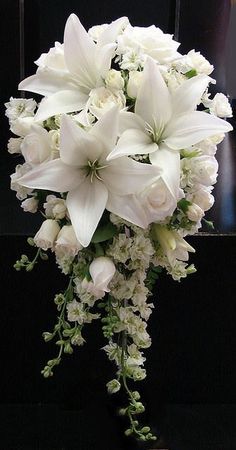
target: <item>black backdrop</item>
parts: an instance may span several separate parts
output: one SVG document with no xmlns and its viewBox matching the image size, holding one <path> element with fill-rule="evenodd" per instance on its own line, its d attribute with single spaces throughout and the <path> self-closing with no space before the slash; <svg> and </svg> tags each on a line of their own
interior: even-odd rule
<svg viewBox="0 0 236 450">
<path fill-rule="evenodd" d="M 85 1 L 27 0 L 19 2 L 15 0 L 0 0 L 2 53 L 1 82 L 1 186 L 0 246 L 1 288 L 1 347 L 2 362 L 0 380 L 1 419 L 0 424 L 0 449 L 6 450 L 31 449 L 69 449 L 91 450 L 96 447 L 111 450 L 136 449 L 135 444 L 126 444 L 122 437 L 121 424 L 115 417 L 116 404 L 106 396 L 103 380 L 109 379 L 112 369 L 99 349 L 104 342 L 95 324 L 87 332 L 87 345 L 67 358 L 51 380 L 43 380 L 40 374 L 41 367 L 54 353 L 54 347 L 41 341 L 41 333 L 53 324 L 55 311 L 52 298 L 66 282 L 57 270 L 52 260 L 39 266 L 30 274 L 16 273 L 12 268 L 15 259 L 27 250 L 25 236 L 34 234 L 39 220 L 22 213 L 13 193 L 9 189 L 9 174 L 13 172 L 17 161 L 4 150 L 9 136 L 7 122 L 4 117 L 3 103 L 11 96 L 17 96 L 17 85 L 23 71 L 26 77 L 35 71 L 33 61 L 56 40 L 62 41 L 64 22 L 71 11 L 77 13 L 85 27 L 112 20 L 126 14 L 134 25 L 147 25 L 154 23 L 167 32 L 174 33 L 182 44 L 180 51 L 201 50 L 217 67 L 218 89 L 226 92 L 224 65 L 224 46 L 229 15 L 229 1 L 183 1 L 159 0 L 146 2 L 140 1 Z M 235 342 L 235 222 L 235 138 L 231 137 L 222 147 L 220 155 L 222 169 L 216 191 L 216 205 L 210 217 L 215 219 L 217 235 L 196 236 L 189 240 L 198 250 L 192 259 L 199 271 L 179 284 L 166 275 L 159 280 L 154 297 L 157 307 L 151 319 L 150 330 L 154 344 L 147 353 L 147 369 L 149 374 L 143 388 L 144 399 L 148 404 L 148 420 L 165 435 L 171 449 L 192 450 L 213 449 L 232 450 L 236 448 L 236 437 L 233 433 L 233 409 L 222 405 L 236 403 L 235 377 L 236 373 Z M 24 45 L 20 44 L 19 5 L 24 3 Z M 204 409 L 192 407 L 200 403 Z M 175 410 L 174 404 L 183 404 Z M 94 431 L 90 431 L 89 424 L 93 425 Z"/>
</svg>

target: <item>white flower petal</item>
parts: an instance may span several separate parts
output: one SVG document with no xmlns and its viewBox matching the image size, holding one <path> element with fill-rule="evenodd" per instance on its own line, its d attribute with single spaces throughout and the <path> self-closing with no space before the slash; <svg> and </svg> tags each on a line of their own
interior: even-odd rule
<svg viewBox="0 0 236 450">
<path fill-rule="evenodd" d="M 122 156 L 127 155 L 148 154 L 154 152 L 158 148 L 157 144 L 153 143 L 153 142 L 149 135 L 140 130 L 136 129 L 127 129 L 121 136 L 116 146 L 112 152 L 108 155 L 107 159 L 108 161 Z"/>
<path fill-rule="evenodd" d="M 203 75 L 197 75 L 188 80 L 181 84 L 179 88 L 174 92 L 173 99 L 173 116 L 175 117 L 178 115 L 192 111 L 196 110 L 196 106 L 200 103 L 201 98 L 209 83 L 210 77 Z"/>
<path fill-rule="evenodd" d="M 204 112 L 196 111 L 195 112 L 184 114 L 171 121 L 166 128 L 163 135 L 163 139 L 167 146 L 173 149 L 179 149 L 186 148 L 199 142 L 203 140 L 208 137 L 212 136 L 216 134 L 224 133 L 232 130 L 232 126 L 227 122 L 214 116 Z"/>
<path fill-rule="evenodd" d="M 114 56 L 116 47 L 116 44 L 114 44 L 110 43 L 101 48 L 97 48 L 96 55 L 96 59 L 97 63 L 96 65 L 98 73 L 101 79 L 101 80 L 106 78 L 108 72 L 111 66 L 111 60 Z"/>
<path fill-rule="evenodd" d="M 103 144 L 103 146 L 109 150 L 114 148 L 117 140 L 118 128 L 118 116 L 119 110 L 115 105 L 103 115 L 95 124 L 91 129 L 89 133 L 92 137 L 93 136 Z"/>
<path fill-rule="evenodd" d="M 106 209 L 124 219 L 144 229 L 148 227 L 148 221 L 144 209 L 134 195 L 130 195 L 120 196 L 113 194 L 109 194 L 108 200 L 107 204 Z"/>
<path fill-rule="evenodd" d="M 54 94 L 47 98 L 44 98 L 41 102 L 38 110 L 34 119 L 38 121 L 43 121 L 52 116 L 59 114 L 72 112 L 76 111 L 80 111 L 86 104 L 88 96 L 82 92 L 78 90 L 70 90 L 60 91 Z"/>
<path fill-rule="evenodd" d="M 106 206 L 108 196 L 108 192 L 106 186 L 98 180 L 94 180 L 91 184 L 89 177 L 85 182 L 81 184 L 79 188 L 69 192 L 67 196 L 66 204 L 68 209 L 73 227 L 77 238 L 83 247 L 87 247 L 88 246 L 95 231 Z"/>
<path fill-rule="evenodd" d="M 73 86 L 70 78 L 65 76 L 66 75 L 62 76 L 59 71 L 53 70 L 38 70 L 36 74 L 29 77 L 25 79 L 19 84 L 18 89 L 25 91 L 33 92 L 47 97 L 48 96 L 58 92 L 62 90 L 72 89 L 76 90 L 77 88 Z"/>
<path fill-rule="evenodd" d="M 92 39 L 82 25 L 79 19 L 75 14 L 71 14 L 68 19 L 65 27 L 64 40 L 64 52 L 66 65 L 71 73 L 75 75 L 81 86 L 83 86 L 89 90 L 96 86 L 96 81 L 97 77 L 94 56 L 95 56 L 96 46 Z"/>
<path fill-rule="evenodd" d="M 107 27 L 100 35 L 98 39 L 97 44 L 99 46 L 103 46 L 110 43 L 114 43 L 116 40 L 118 35 L 125 26 L 128 25 L 129 21 L 127 17 L 122 17 L 110 23 Z"/>
<path fill-rule="evenodd" d="M 72 119 L 68 115 L 63 115 L 61 121 L 61 127 L 60 150 L 60 155 L 63 162 L 71 166 L 80 167 L 85 167 L 88 163 L 89 160 L 93 162 L 96 159 L 101 155 L 102 151 L 102 147 L 99 141 L 96 140 L 94 136 L 91 136 L 91 134 L 85 131 Z"/>
<path fill-rule="evenodd" d="M 150 160 L 152 164 L 162 170 L 161 176 L 171 192 L 176 199 L 179 195 L 180 173 L 180 156 L 179 152 L 173 151 L 163 144 L 158 148 L 158 150 L 150 155 Z"/>
<path fill-rule="evenodd" d="M 74 168 L 68 166 L 64 164 L 58 159 L 52 161 L 42 164 L 41 164 L 16 181 L 20 184 L 27 187 L 40 189 L 51 190 L 57 192 L 66 192 L 77 187 L 85 179 L 82 173 Z"/>
<path fill-rule="evenodd" d="M 124 157 L 110 161 L 109 162 L 109 166 L 101 172 L 101 176 L 110 192 L 118 195 L 122 195 L 133 194 L 142 189 L 143 185 L 144 186 L 154 178 L 160 174 L 160 170 L 152 165 L 148 164 L 139 163 L 127 157 Z"/>
<path fill-rule="evenodd" d="M 170 118 L 171 114 L 171 100 L 169 91 L 161 74 L 155 62 L 151 58 L 147 58 L 143 72 L 143 76 L 140 87 L 138 91 L 135 107 L 135 112 L 143 118 L 148 124 L 157 129 L 163 128 Z"/>
<path fill-rule="evenodd" d="M 132 113 L 133 112 L 120 111 L 119 116 L 119 135 L 120 135 L 125 131 L 128 129 L 133 128 L 131 129 L 145 130 L 145 122 L 141 117 L 136 114 Z"/>
</svg>

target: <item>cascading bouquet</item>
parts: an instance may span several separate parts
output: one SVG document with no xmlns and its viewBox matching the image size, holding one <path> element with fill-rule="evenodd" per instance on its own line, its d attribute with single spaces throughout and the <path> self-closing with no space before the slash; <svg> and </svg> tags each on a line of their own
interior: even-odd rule
<svg viewBox="0 0 236 450">
<path fill-rule="evenodd" d="M 198 231 L 205 213 L 213 204 L 212 190 L 217 176 L 216 146 L 232 128 L 223 118 L 232 116 L 231 108 L 225 95 L 218 93 L 212 98 L 208 91 L 209 84 L 216 82 L 209 75 L 214 68 L 200 53 L 192 50 L 184 56 L 177 51 L 179 44 L 153 25 L 147 28 L 132 26 L 126 17 L 85 30 L 76 15 L 72 14 L 66 22 L 63 44 L 58 43 L 36 61 L 38 67 L 36 73 L 20 83 L 19 89 L 43 95 L 43 99 L 37 104 L 33 99 L 13 98 L 6 105 L 11 130 L 17 137 L 10 138 L 8 148 L 9 153 L 19 153 L 24 162 L 16 166 L 16 171 L 11 177 L 11 187 L 22 202 L 23 211 L 34 213 L 39 210 L 43 217 L 43 223 L 34 237 L 27 239 L 30 245 L 37 247 L 35 258 L 31 262 L 25 254 L 15 265 L 16 269 L 32 270 L 39 257 L 47 259 L 47 250 L 55 253 L 56 263 L 69 280 L 67 289 L 54 297 L 58 313 L 54 330 L 42 333 L 46 342 L 55 339 L 59 355 L 48 361 L 42 372 L 45 378 L 52 376 L 64 353 L 71 354 L 74 347 L 84 345 L 83 327 L 95 320 L 101 320 L 103 336 L 108 340 L 103 348 L 109 359 L 117 365 L 116 377 L 107 382 L 108 393 L 126 390 L 128 400 L 119 412 L 129 418 L 129 425 L 125 433 L 144 441 L 156 439 L 148 426 L 140 425 L 137 416 L 145 410 L 134 382 L 146 378 L 143 350 L 152 344 L 147 329 L 147 322 L 154 306 L 150 299 L 156 279 L 163 268 L 177 281 L 195 271 L 194 265 L 188 265 L 188 253 L 195 251 L 183 238 Z"/>
</svg>

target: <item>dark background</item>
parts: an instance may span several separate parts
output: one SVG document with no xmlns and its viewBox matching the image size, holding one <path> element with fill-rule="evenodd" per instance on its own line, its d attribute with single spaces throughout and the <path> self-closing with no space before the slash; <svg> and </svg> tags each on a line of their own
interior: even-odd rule
<svg viewBox="0 0 236 450">
<path fill-rule="evenodd" d="M 118 400 L 106 396 L 104 381 L 111 379 L 113 368 L 99 348 L 105 344 L 96 323 L 87 329 L 87 344 L 65 360 L 55 372 L 53 379 L 44 380 L 40 373 L 46 361 L 54 356 L 55 348 L 43 342 L 40 334 L 54 325 L 55 312 L 52 297 L 66 285 L 65 277 L 56 269 L 53 259 L 38 266 L 29 274 L 15 272 L 12 266 L 21 253 L 28 253 L 26 238 L 37 230 L 39 220 L 31 215 L 23 213 L 13 191 L 9 190 L 9 177 L 18 161 L 15 156 L 7 155 L 6 148 L 9 132 L 3 105 L 11 96 L 19 96 L 17 86 L 20 79 L 35 72 L 34 60 L 58 40 L 62 42 L 66 18 L 72 12 L 77 13 L 86 28 L 99 23 L 109 22 L 122 15 L 127 15 L 133 25 L 147 26 L 154 23 L 166 32 L 175 33 L 176 39 L 182 43 L 180 50 L 183 54 L 193 48 L 200 50 L 217 68 L 213 75 L 217 78 L 216 89 L 228 93 L 226 74 L 227 53 L 225 47 L 230 16 L 230 2 L 222 0 L 178 1 L 167 0 L 143 1 L 88 1 L 24 0 L 0 0 L 2 66 L 1 71 L 1 137 L 0 166 L 1 188 L 0 223 L 1 328 L 0 423 L 0 449 L 7 450 L 54 450 L 70 449 L 136 450 L 136 444 L 123 440 L 122 433 L 123 422 L 115 416 Z M 144 400 L 148 405 L 146 418 L 163 437 L 171 450 L 236 450 L 236 438 L 234 426 L 236 395 L 235 383 L 236 369 L 235 340 L 235 255 L 236 233 L 235 194 L 235 135 L 231 132 L 218 151 L 220 173 L 215 191 L 216 203 L 207 218 L 215 221 L 215 235 L 204 234 L 188 239 L 197 250 L 191 259 L 199 271 L 180 283 L 175 282 L 168 276 L 161 276 L 154 295 L 156 308 L 150 321 L 150 331 L 153 341 L 151 349 L 146 352 L 148 377 L 141 388 Z M 231 88 L 231 101 L 235 99 Z"/>
</svg>

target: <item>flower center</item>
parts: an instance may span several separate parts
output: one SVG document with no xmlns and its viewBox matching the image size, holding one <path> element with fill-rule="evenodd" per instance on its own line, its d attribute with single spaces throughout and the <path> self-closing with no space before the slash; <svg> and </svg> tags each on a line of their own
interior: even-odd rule
<svg viewBox="0 0 236 450">
<path fill-rule="evenodd" d="M 164 124 L 160 124 L 158 127 L 156 123 L 155 124 L 155 120 L 153 120 L 154 125 L 153 126 L 149 125 L 151 124 L 145 123 L 145 129 L 146 131 L 150 136 L 153 142 L 157 144 L 160 143 L 161 139 L 162 134 L 163 136 L 164 128 Z"/>
<path fill-rule="evenodd" d="M 97 159 L 92 162 L 93 161 L 88 160 L 87 165 L 85 168 L 87 172 L 86 174 L 87 178 L 89 175 L 91 183 L 93 182 L 95 176 L 98 180 L 103 181 L 99 173 L 100 170 L 104 169 L 109 165 L 100 165 L 98 160 Z"/>
</svg>

